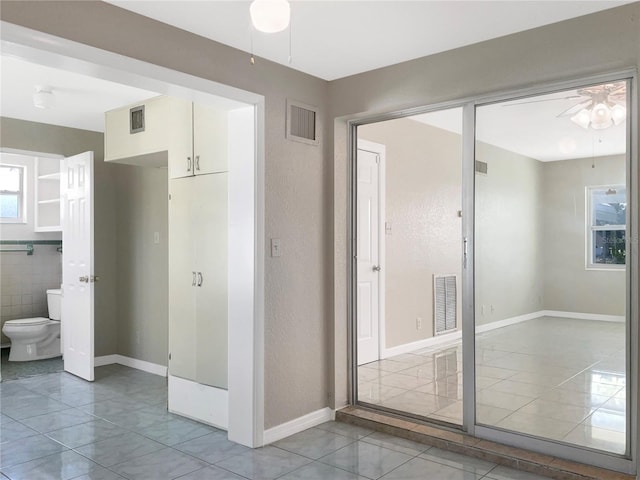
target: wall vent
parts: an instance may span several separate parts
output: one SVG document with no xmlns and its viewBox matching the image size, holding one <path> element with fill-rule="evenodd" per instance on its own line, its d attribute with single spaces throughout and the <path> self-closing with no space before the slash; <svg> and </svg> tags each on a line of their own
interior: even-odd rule
<svg viewBox="0 0 640 480">
<path fill-rule="evenodd" d="M 312 106 L 306 105 L 299 102 L 287 100 L 286 133 L 288 139 L 314 145 L 319 145 L 317 126 L 318 122 L 318 115 L 317 108 Z"/>
<path fill-rule="evenodd" d="M 457 329 L 457 279 L 456 275 L 434 275 L 434 331 L 436 335 L 452 331 Z"/>
<path fill-rule="evenodd" d="M 477 160 L 475 162 L 475 172 L 480 174 L 487 175 L 488 171 L 488 166 L 487 162 L 484 162 Z"/>
</svg>

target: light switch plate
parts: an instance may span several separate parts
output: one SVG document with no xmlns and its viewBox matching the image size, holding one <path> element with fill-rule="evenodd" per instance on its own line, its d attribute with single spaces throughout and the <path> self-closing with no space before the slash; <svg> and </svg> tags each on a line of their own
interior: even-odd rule
<svg viewBox="0 0 640 480">
<path fill-rule="evenodd" d="M 272 238 L 271 241 L 271 256 L 274 257 L 280 257 L 281 255 L 281 246 L 280 239 L 278 238 Z"/>
</svg>

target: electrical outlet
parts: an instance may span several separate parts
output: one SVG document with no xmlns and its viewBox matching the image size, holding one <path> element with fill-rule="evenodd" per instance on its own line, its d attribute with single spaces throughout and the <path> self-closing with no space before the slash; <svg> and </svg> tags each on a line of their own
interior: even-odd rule
<svg viewBox="0 0 640 480">
<path fill-rule="evenodd" d="M 416 329 L 419 330 L 422 328 L 422 319 L 421 317 L 417 317 L 416 320 Z"/>
<path fill-rule="evenodd" d="M 495 312 L 495 308 L 493 304 L 492 305 L 491 303 L 490 308 L 491 313 L 494 313 Z"/>
</svg>

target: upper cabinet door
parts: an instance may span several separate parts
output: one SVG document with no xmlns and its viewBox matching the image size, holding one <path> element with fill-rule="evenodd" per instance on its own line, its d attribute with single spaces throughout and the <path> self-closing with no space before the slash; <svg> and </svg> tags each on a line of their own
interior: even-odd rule
<svg viewBox="0 0 640 480">
<path fill-rule="evenodd" d="M 195 171 L 195 160 L 193 156 L 193 106 L 192 102 L 174 98 L 166 97 L 171 99 L 170 113 L 165 120 L 169 143 L 167 147 L 168 153 L 169 178 L 180 178 L 194 175 Z"/>
<path fill-rule="evenodd" d="M 228 113 L 223 110 L 197 104 L 193 105 L 193 141 L 194 167 L 196 175 L 201 174 L 217 173 L 228 171 L 228 162 L 227 158 L 228 146 Z"/>
</svg>

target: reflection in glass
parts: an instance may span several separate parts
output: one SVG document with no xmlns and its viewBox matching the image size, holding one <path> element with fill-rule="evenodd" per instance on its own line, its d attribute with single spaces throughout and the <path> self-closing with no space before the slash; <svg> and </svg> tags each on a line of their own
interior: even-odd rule
<svg viewBox="0 0 640 480">
<path fill-rule="evenodd" d="M 486 170 L 475 174 L 475 235 L 476 423 L 517 433 L 620 454 L 625 454 L 627 421 L 626 408 L 626 277 L 625 273 L 627 228 L 626 151 L 627 123 L 621 109 L 626 106 L 626 82 L 617 82 L 477 107 L 476 112 L 476 161 L 486 163 Z"/>
</svg>

